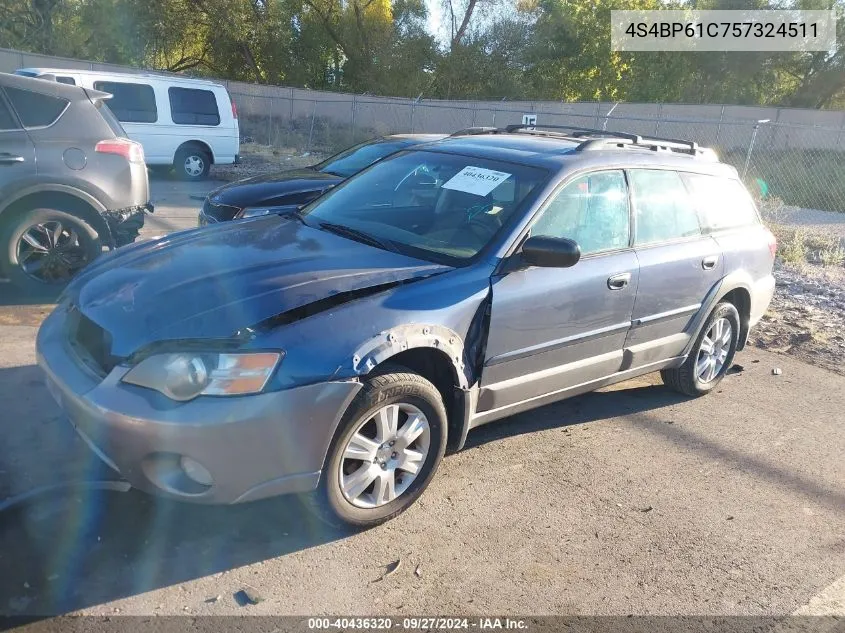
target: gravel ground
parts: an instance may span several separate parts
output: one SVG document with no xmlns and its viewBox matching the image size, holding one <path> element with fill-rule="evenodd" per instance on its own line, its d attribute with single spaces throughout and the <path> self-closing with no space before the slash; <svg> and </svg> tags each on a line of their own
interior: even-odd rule
<svg viewBox="0 0 845 633">
<path fill-rule="evenodd" d="M 772 222 L 789 226 L 801 226 L 811 231 L 836 235 L 841 239 L 845 240 L 845 212 L 834 212 L 786 206 L 773 212 L 768 219 Z"/>
<path fill-rule="evenodd" d="M 241 162 L 237 165 L 213 165 L 211 176 L 216 180 L 233 181 L 273 172 L 304 167 L 312 165 L 323 160 L 327 156 L 317 152 L 308 152 L 304 153 L 288 148 L 277 148 L 251 143 L 241 144 Z"/>
<path fill-rule="evenodd" d="M 845 267 L 831 268 L 808 265 L 799 268 L 778 263 L 775 273 L 777 282 L 775 295 L 767 313 L 751 334 L 750 344 L 775 352 L 792 355 L 805 362 L 819 366 L 845 376 L 845 367 L 842 362 L 845 357 Z"/>
</svg>

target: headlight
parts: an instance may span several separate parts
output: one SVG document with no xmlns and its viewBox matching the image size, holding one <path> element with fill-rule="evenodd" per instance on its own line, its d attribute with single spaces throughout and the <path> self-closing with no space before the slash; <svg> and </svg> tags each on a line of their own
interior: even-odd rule
<svg viewBox="0 0 845 633">
<path fill-rule="evenodd" d="M 279 206 L 253 207 L 247 207 L 241 210 L 235 217 L 239 219 L 261 216 L 276 213 L 280 213 L 289 212 L 297 209 L 298 205 L 283 205 Z"/>
<path fill-rule="evenodd" d="M 156 390 L 174 400 L 187 401 L 201 395 L 225 396 L 250 394 L 261 392 L 278 364 L 282 355 L 274 352 L 255 353 L 175 353 L 154 355 L 143 360 L 122 377 L 123 382 Z"/>
</svg>

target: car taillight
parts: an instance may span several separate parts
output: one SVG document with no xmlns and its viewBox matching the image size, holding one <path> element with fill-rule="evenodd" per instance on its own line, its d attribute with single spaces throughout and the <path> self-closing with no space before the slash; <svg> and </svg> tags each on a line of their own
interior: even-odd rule
<svg viewBox="0 0 845 633">
<path fill-rule="evenodd" d="M 777 240 L 775 236 L 771 231 L 767 229 L 768 239 L 768 244 L 771 255 L 775 257 L 777 249 Z"/>
<path fill-rule="evenodd" d="M 233 119 L 238 119 L 237 107 L 235 101 L 230 99 L 232 112 Z"/>
<path fill-rule="evenodd" d="M 115 154 L 125 157 L 129 162 L 138 163 L 144 163 L 144 154 L 142 144 L 123 138 L 113 138 L 115 139 L 104 140 L 97 143 L 95 147 L 95 152 L 110 154 Z"/>
</svg>

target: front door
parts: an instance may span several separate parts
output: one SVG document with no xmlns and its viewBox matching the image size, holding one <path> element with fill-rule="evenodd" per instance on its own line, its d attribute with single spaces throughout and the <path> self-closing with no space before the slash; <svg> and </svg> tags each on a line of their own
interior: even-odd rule
<svg viewBox="0 0 845 633">
<path fill-rule="evenodd" d="M 572 180 L 551 196 L 531 229 L 531 234 L 575 239 L 581 247 L 582 259 L 569 269 L 532 267 L 507 273 L 493 280 L 491 319 L 477 412 L 505 412 L 515 405 L 610 375 L 618 371 L 623 361 L 623 346 L 630 326 L 639 277 L 637 258 L 630 244 L 630 224 L 627 187 L 624 174 L 620 169 L 588 173 Z"/>
</svg>

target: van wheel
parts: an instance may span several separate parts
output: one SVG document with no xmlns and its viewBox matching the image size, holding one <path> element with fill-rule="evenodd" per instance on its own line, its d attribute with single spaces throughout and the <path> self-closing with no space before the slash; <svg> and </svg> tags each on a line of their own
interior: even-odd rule
<svg viewBox="0 0 845 633">
<path fill-rule="evenodd" d="M 28 294 L 36 294 L 58 290 L 65 286 L 75 274 L 102 253 L 102 247 L 96 230 L 81 218 L 58 210 L 39 208 L 17 216 L 4 224 L 0 231 L 0 268 L 13 284 Z"/>
<path fill-rule="evenodd" d="M 317 491 L 306 498 L 306 506 L 325 522 L 338 528 L 343 524 L 366 528 L 377 525 L 400 514 L 419 498 L 432 479 L 445 451 L 447 434 L 447 417 L 442 397 L 434 385 L 425 378 L 400 366 L 393 366 L 370 378 L 347 409 L 329 450 Z"/>
<path fill-rule="evenodd" d="M 661 370 L 661 376 L 665 385 L 674 390 L 689 396 L 700 396 L 712 391 L 721 381 L 732 363 L 738 345 L 740 329 L 740 320 L 736 307 L 728 302 L 720 302 L 711 313 L 687 359 L 680 368 Z"/>
<path fill-rule="evenodd" d="M 211 164 L 211 158 L 209 154 L 203 150 L 193 147 L 189 147 L 179 151 L 176 155 L 174 162 L 174 168 L 179 176 L 185 180 L 194 181 L 203 180 L 207 178 Z"/>
</svg>

